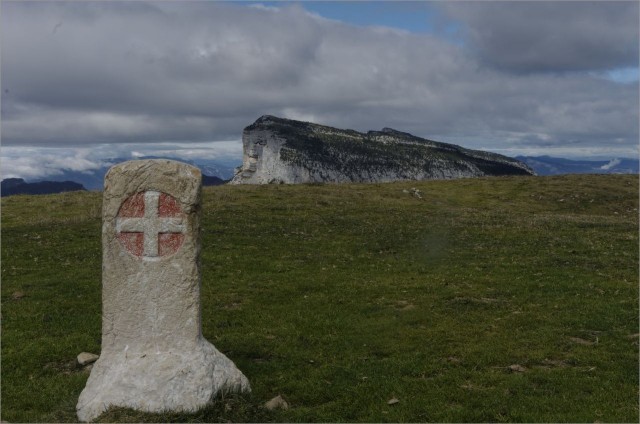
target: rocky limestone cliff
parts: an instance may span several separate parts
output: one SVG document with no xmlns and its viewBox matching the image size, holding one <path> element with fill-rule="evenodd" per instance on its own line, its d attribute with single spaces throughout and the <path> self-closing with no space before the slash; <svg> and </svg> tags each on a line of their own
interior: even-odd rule
<svg viewBox="0 0 640 424">
<path fill-rule="evenodd" d="M 468 149 L 455 145 L 428 140 L 389 128 L 363 133 L 352 130 L 343 130 L 311 123 L 291 120 L 265 115 L 243 130 L 243 163 L 229 184 L 307 183 L 320 182 L 387 182 L 405 180 L 446 179 L 495 175 L 536 175 L 527 165 L 515 159 L 493 153 Z"/>
</svg>

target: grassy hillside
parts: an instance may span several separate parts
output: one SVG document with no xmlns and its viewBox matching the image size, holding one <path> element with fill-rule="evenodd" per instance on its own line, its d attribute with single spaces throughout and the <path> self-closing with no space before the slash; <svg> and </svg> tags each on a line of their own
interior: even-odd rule
<svg viewBox="0 0 640 424">
<path fill-rule="evenodd" d="M 229 396 L 197 414 L 147 414 L 115 409 L 100 418 L 104 421 L 276 421 L 299 422 L 353 421 L 638 422 L 638 177 L 584 175 L 559 177 L 515 177 L 361 185 L 227 186 L 205 188 L 203 209 L 202 306 L 204 335 L 239 366 L 252 383 L 252 395 Z M 2 419 L 10 422 L 75 421 L 75 404 L 88 375 L 74 366 L 75 356 L 82 351 L 99 353 L 101 320 L 100 192 L 18 197 L 2 198 Z M 291 404 L 288 410 L 267 411 L 260 406 L 279 393 Z M 411 189 L 420 189 L 421 200 Z"/>
</svg>

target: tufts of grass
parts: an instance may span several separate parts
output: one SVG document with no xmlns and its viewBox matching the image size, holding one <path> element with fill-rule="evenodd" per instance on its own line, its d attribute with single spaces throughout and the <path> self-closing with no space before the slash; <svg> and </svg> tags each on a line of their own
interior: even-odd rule
<svg viewBox="0 0 640 424">
<path fill-rule="evenodd" d="M 327 422 L 342 421 L 395 422 L 417 421 L 458 422 L 638 422 L 638 176 L 581 175 L 557 177 L 512 177 L 380 184 L 273 186 L 222 186 L 203 189 L 202 310 L 204 336 L 232 359 L 252 382 L 253 394 L 227 396 L 197 413 L 148 414 L 125 409 L 110 409 L 99 422 Z M 101 322 L 100 193 L 68 193 L 54 196 L 17 196 L 2 199 L 2 419 L 12 422 L 75 421 L 75 404 L 88 375 L 73 362 L 80 351 L 99 352 Z M 290 409 L 269 411 L 262 404 L 279 394 L 290 404 Z"/>
</svg>

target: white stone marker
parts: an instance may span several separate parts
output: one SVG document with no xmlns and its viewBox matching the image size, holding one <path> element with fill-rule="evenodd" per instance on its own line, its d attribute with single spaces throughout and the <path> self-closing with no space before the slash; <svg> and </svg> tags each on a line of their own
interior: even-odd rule
<svg viewBox="0 0 640 424">
<path fill-rule="evenodd" d="M 197 168 L 180 162 L 165 160 L 142 160 L 126 162 L 112 167 L 105 177 L 102 237 L 103 250 L 102 279 L 103 285 L 102 350 L 76 406 L 78 418 L 82 421 L 94 420 L 111 405 L 151 412 L 174 411 L 194 411 L 209 404 L 218 393 L 250 392 L 249 382 L 233 363 L 202 336 L 200 311 L 199 228 L 201 173 Z"/>
</svg>

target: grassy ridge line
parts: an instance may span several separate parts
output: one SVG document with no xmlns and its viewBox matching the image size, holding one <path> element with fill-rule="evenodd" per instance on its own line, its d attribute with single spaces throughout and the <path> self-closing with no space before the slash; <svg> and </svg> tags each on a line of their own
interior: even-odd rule
<svg viewBox="0 0 640 424">
<path fill-rule="evenodd" d="M 110 411 L 103 421 L 526 421 L 638 421 L 638 176 L 588 176 L 496 178 L 362 185 L 262 186 L 224 186 L 204 189 L 203 215 L 202 286 L 203 333 L 234 361 L 251 380 L 254 392 L 250 397 L 231 396 L 196 414 L 145 414 L 124 410 Z M 75 421 L 75 404 L 88 376 L 73 366 L 75 355 L 82 351 L 100 352 L 100 193 L 68 193 L 54 196 L 16 196 L 2 199 L 2 419 L 12 422 L 41 421 Z M 259 406 L 280 392 L 292 406 L 288 411 L 267 412 Z M 402 191 L 419 188 L 423 200 Z M 393 396 L 401 401 L 395 405 L 386 405 Z"/>
</svg>

